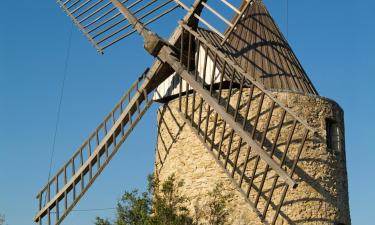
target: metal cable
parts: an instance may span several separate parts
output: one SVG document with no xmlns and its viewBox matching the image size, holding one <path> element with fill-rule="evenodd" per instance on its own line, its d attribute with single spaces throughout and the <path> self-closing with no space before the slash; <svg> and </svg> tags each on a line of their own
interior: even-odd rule
<svg viewBox="0 0 375 225">
<path fill-rule="evenodd" d="M 289 0 L 286 0 L 286 36 L 288 39 L 289 35 L 288 35 L 289 33 Z"/>
<path fill-rule="evenodd" d="M 289 36 L 289 0 L 286 0 L 286 38 L 288 42 Z M 286 102 L 287 106 L 289 105 L 288 102 L 288 93 L 286 93 Z"/>
<path fill-rule="evenodd" d="M 68 43 L 65 61 L 64 65 L 63 76 L 59 97 L 58 103 L 56 120 L 54 133 L 52 146 L 51 151 L 49 166 L 48 179 L 48 183 L 50 182 L 52 166 L 53 165 L 53 161 L 55 150 L 56 140 L 60 119 L 61 109 L 66 80 L 68 67 L 68 62 L 69 62 L 71 46 L 73 29 L 73 24 L 72 22 L 68 38 Z M 46 204 L 46 202 L 47 194 L 45 197 L 44 204 Z"/>
<path fill-rule="evenodd" d="M 113 207 L 110 207 L 106 208 L 99 208 L 85 209 L 81 209 L 71 210 L 71 212 L 87 212 L 100 211 L 104 211 L 115 210 L 118 208 Z M 56 213 L 55 211 L 51 211 L 51 213 Z"/>
</svg>

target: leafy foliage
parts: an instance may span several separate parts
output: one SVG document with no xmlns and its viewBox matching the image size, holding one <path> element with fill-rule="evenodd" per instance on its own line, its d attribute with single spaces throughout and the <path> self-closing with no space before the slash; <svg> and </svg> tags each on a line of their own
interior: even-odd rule
<svg viewBox="0 0 375 225">
<path fill-rule="evenodd" d="M 234 196 L 231 194 L 223 194 L 223 189 L 224 191 L 223 184 L 219 183 L 212 191 L 208 193 L 210 199 L 207 205 L 208 207 L 208 214 L 207 212 L 208 220 L 209 224 L 219 225 L 223 225 L 227 223 L 229 212 L 226 206 L 227 202 L 231 200 Z"/>
<path fill-rule="evenodd" d="M 112 225 L 107 219 L 103 219 L 99 217 L 96 217 L 96 221 L 95 224 L 98 225 Z"/>
<path fill-rule="evenodd" d="M 0 215 L 0 225 L 5 225 L 5 216 L 1 214 Z"/>
<path fill-rule="evenodd" d="M 189 210 L 183 205 L 189 201 L 186 197 L 182 196 L 178 193 L 178 189 L 184 185 L 182 181 L 177 182 L 174 175 L 172 175 L 161 185 L 159 185 L 159 181 L 155 180 L 153 183 L 152 192 L 154 197 L 153 202 L 153 207 L 151 220 L 151 224 L 156 225 L 162 224 L 169 225 L 185 225 L 192 224 L 192 219 L 189 215 Z"/>
<path fill-rule="evenodd" d="M 195 211 L 194 219 L 186 206 L 189 204 L 189 199 L 179 193 L 179 189 L 183 186 L 183 181 L 177 181 L 173 174 L 166 181 L 161 184 L 159 180 L 150 176 L 148 179 L 148 188 L 146 192 L 140 193 L 137 189 L 130 192 L 125 192 L 121 199 L 117 205 L 117 213 L 116 218 L 112 223 L 107 219 L 103 219 L 99 217 L 96 218 L 95 225 L 201 225 L 201 221 L 205 221 L 213 225 L 223 225 L 227 223 L 229 213 L 226 208 L 227 203 L 233 197 L 229 194 L 223 195 L 223 184 L 218 184 L 208 195 L 210 198 L 207 204 Z"/>
</svg>

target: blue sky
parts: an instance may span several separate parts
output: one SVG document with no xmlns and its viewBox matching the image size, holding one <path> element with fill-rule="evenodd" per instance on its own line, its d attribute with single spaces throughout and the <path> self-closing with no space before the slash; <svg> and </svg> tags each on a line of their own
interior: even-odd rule
<svg viewBox="0 0 375 225">
<path fill-rule="evenodd" d="M 37 206 L 35 198 L 37 192 L 47 179 L 59 94 L 61 86 L 71 23 L 54 1 L 2 0 L 0 11 L 0 213 L 5 214 L 9 225 L 30 225 Z M 371 143 L 375 138 L 374 123 L 375 107 L 375 91 L 373 87 L 375 83 L 375 12 L 375 2 L 370 0 L 355 1 L 305 1 L 289 0 L 289 42 L 321 95 L 335 100 L 345 109 L 347 159 L 352 222 L 356 225 L 371 225 L 373 220 L 375 195 L 372 187 L 375 185 L 375 149 Z M 61 119 L 57 134 L 55 155 L 53 163 L 55 170 L 63 163 L 101 121 L 140 73 L 153 61 L 143 50 L 140 38 L 135 36 L 108 50 L 104 56 L 98 55 L 94 49 L 74 27 L 66 83 L 61 111 Z M 146 175 L 152 172 L 156 134 L 156 103 L 140 123 L 119 152 L 78 205 L 76 209 L 88 209 L 113 207 L 123 192 L 134 188 L 145 189 Z M 74 212 L 64 221 L 66 225 L 90 224 L 97 215 L 108 217 L 113 216 L 114 210 L 105 211 Z M 286 0 L 264 0 L 267 6 L 282 30 L 286 32 Z M 165 27 L 174 26 L 174 21 L 164 21 L 163 26 L 155 27 L 165 33 Z"/>
</svg>

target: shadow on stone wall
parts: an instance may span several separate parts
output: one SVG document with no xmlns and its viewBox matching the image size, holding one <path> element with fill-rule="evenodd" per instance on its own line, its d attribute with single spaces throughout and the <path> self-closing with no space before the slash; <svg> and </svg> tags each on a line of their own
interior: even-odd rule
<svg viewBox="0 0 375 225">
<path fill-rule="evenodd" d="M 160 173 L 169 154 L 178 144 L 178 138 L 181 133 L 186 131 L 186 126 L 195 131 L 195 138 L 200 139 L 208 152 L 212 152 L 208 146 L 217 151 L 216 162 L 226 159 L 226 164 L 223 168 L 228 175 L 233 174 L 233 181 L 239 190 L 243 189 L 252 190 L 256 193 L 260 193 L 258 205 L 264 206 L 272 189 L 272 185 L 276 179 L 274 195 L 269 203 L 270 208 L 274 212 L 279 205 L 278 201 L 285 187 L 285 183 L 278 180 L 277 175 L 265 164 L 259 164 L 256 169 L 258 157 L 254 152 L 246 156 L 248 145 L 242 142 L 237 134 L 232 134 L 229 129 L 224 129 L 225 125 L 224 120 L 219 120 L 215 133 L 222 133 L 213 139 L 212 135 L 214 131 L 212 124 L 213 119 L 209 116 L 215 113 L 211 108 L 208 112 L 209 107 L 205 107 L 206 111 L 199 126 L 197 120 L 186 121 L 186 115 L 178 111 L 175 103 L 163 105 L 158 112 L 158 141 L 160 146 L 157 150 L 157 173 Z M 337 193 L 334 174 L 329 174 L 337 169 L 339 160 L 327 153 L 324 134 L 320 133 L 316 135 L 309 135 L 307 140 L 305 149 L 296 168 L 294 178 L 300 186 L 289 191 L 279 215 L 278 224 L 338 224 L 338 221 L 350 224 L 343 214 L 346 210 L 340 209 L 337 200 L 337 195 L 343 193 Z M 288 142 L 288 134 L 284 134 L 276 144 L 273 158 L 277 161 L 281 161 L 285 157 L 285 168 L 288 172 L 293 165 L 293 157 L 297 153 L 293 146 L 298 146 L 302 139 L 302 134 L 298 132 L 298 126 L 294 138 Z M 270 154 L 274 142 L 272 134 L 263 138 L 264 131 L 263 122 L 258 123 L 254 130 L 254 121 L 256 117 L 250 113 L 247 117 L 239 113 L 236 121 L 242 123 L 246 121 L 245 130 L 253 135 L 255 140 L 263 145 L 263 149 Z M 278 127 L 276 123 L 267 128 L 267 134 L 275 133 Z M 253 205 L 257 194 L 245 192 L 249 200 Z M 207 138 L 202 139 L 203 131 L 202 124 L 208 123 Z M 293 126 L 293 122 L 290 118 L 286 118 L 282 126 L 288 127 Z M 261 110 L 260 117 L 266 117 L 271 109 L 267 108 Z M 250 101 L 256 102 L 260 98 L 260 94 L 255 94 Z M 286 145 L 290 145 L 290 154 L 283 155 Z M 197 104 L 196 108 L 191 110 L 189 117 L 198 110 L 201 105 Z M 323 115 L 313 126 L 318 128 L 320 121 L 328 115 Z M 315 106 L 310 106 L 312 111 L 305 117 L 307 118 L 314 114 Z M 235 109 L 232 102 L 229 106 L 229 112 L 233 113 Z M 268 212 L 265 220 L 270 220 L 272 213 Z M 261 180 L 266 178 L 265 186 L 260 186 Z M 240 106 L 240 111 L 246 107 L 245 103 Z M 263 214 L 258 209 L 257 214 Z M 242 177 L 241 182 L 237 181 Z"/>
</svg>

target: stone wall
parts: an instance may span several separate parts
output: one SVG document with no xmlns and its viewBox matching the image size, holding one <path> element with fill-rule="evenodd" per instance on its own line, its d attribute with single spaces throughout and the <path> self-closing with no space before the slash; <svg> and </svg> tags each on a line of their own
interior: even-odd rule
<svg viewBox="0 0 375 225">
<path fill-rule="evenodd" d="M 298 182 L 298 188 L 289 190 L 288 192 L 276 224 L 350 224 L 345 154 L 343 112 L 341 108 L 334 102 L 325 98 L 283 92 L 285 93 L 275 93 L 276 97 L 281 100 L 302 118 L 319 131 L 317 135 L 310 134 L 307 140 L 293 179 Z M 185 181 L 180 192 L 191 200 L 188 206 L 193 213 L 195 208 L 203 208 L 208 199 L 206 193 L 210 191 L 219 183 L 223 183 L 226 191 L 234 194 L 233 200 L 228 203 L 230 212 L 229 224 L 243 225 L 248 224 L 263 224 L 245 199 L 236 188 L 236 186 L 224 171 L 217 163 L 210 152 L 191 129 L 190 125 L 185 123 L 178 110 L 178 98 L 166 104 L 161 106 L 158 112 L 158 141 L 156 155 L 155 172 L 161 181 L 174 173 L 178 179 Z M 240 170 L 244 161 L 248 160 L 247 172 L 251 174 L 251 169 L 255 162 L 256 156 L 253 152 L 246 160 L 246 144 L 239 145 L 239 137 L 234 135 L 233 140 L 229 138 L 230 129 L 223 129 L 223 123 L 215 129 L 217 134 L 213 143 L 217 142 L 223 131 L 227 138 L 222 145 L 224 150 L 229 148 L 231 140 L 232 146 L 239 146 L 238 162 Z M 266 173 L 266 180 L 263 188 L 265 195 L 260 197 L 258 208 L 260 212 L 266 203 L 266 196 L 271 189 L 275 176 L 272 170 L 264 173 L 266 165 L 261 159 L 256 172 L 252 190 L 259 188 L 262 176 Z M 281 179 L 278 179 L 266 221 L 271 221 L 284 187 Z M 276 107 L 266 139 L 272 139 L 276 132 L 274 121 L 279 117 L 282 110 Z M 278 146 L 279 156 L 275 153 L 275 161 L 279 159 L 288 137 L 288 133 L 281 133 Z M 247 119 L 252 120 L 256 111 L 260 97 L 259 93 L 254 93 L 252 106 Z M 258 124 L 259 134 L 255 133 L 255 137 L 260 136 L 261 130 L 265 127 L 267 111 L 263 112 Z M 291 143 L 288 157 L 293 158 L 297 151 L 298 145 L 297 141 Z M 249 200 L 253 202 L 257 196 L 257 191 L 250 191 Z M 212 134 L 213 112 L 208 119 L 209 129 Z M 230 151 L 229 161 L 235 160 L 236 148 Z M 298 125 L 295 134 L 296 140 L 303 135 Z M 327 127 L 333 137 L 329 137 L 330 141 L 335 143 L 330 143 L 327 149 Z M 235 105 L 238 94 L 234 93 L 231 98 L 231 105 Z M 265 99 L 262 109 L 266 110 L 270 104 L 269 99 Z M 245 90 L 242 103 L 245 104 L 249 90 Z M 205 105 L 203 115 L 203 120 L 207 119 L 206 112 L 209 108 Z M 191 106 L 193 96 L 189 95 L 188 105 Z M 241 187 L 246 190 L 247 181 L 246 178 Z M 270 147 L 266 141 L 264 147 L 267 151 Z M 239 179 L 239 175 L 234 175 L 235 180 Z M 231 164 L 226 168 L 231 172 Z M 286 125 L 290 118 L 286 118 Z M 242 109 L 239 114 L 244 114 Z M 198 97 L 195 102 L 199 102 Z"/>
</svg>

